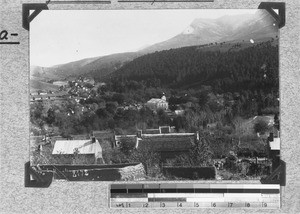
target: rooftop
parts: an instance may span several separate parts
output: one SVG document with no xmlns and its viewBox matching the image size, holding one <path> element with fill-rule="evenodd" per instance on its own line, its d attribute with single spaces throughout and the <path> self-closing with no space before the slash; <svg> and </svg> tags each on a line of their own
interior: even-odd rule
<svg viewBox="0 0 300 214">
<path fill-rule="evenodd" d="M 194 144 L 195 137 L 195 133 L 173 133 L 169 134 L 143 134 L 141 140 L 139 140 L 138 145 L 138 149 L 150 149 L 153 151 L 180 151 L 187 150 L 191 149 Z"/>
<path fill-rule="evenodd" d="M 54 148 L 52 154 L 74 154 L 74 153 L 77 149 L 79 152 L 79 154 L 94 154 L 96 155 L 100 153 L 101 155 L 102 153 L 102 149 L 98 141 L 92 142 L 92 140 L 57 140 L 55 143 Z"/>
<path fill-rule="evenodd" d="M 142 149 L 147 149 L 153 151 L 185 151 L 191 149 L 194 144 L 195 138 L 195 133 L 167 133 L 163 134 L 142 134 L 138 139 L 137 135 L 117 135 L 115 136 L 116 144 L 118 147 L 119 143 L 126 144 L 126 146 L 133 148 Z"/>
<path fill-rule="evenodd" d="M 270 146 L 271 150 L 280 150 L 280 138 L 274 138 L 274 140 L 270 142 Z"/>
<path fill-rule="evenodd" d="M 168 102 L 162 99 L 157 98 L 153 98 L 151 99 L 146 103 L 165 103 Z"/>
</svg>

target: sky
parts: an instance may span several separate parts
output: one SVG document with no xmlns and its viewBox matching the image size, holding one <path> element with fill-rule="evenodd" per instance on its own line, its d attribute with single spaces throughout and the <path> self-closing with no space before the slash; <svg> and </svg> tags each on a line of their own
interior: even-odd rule
<svg viewBox="0 0 300 214">
<path fill-rule="evenodd" d="M 118 53 L 136 51 L 142 48 L 171 38 L 182 32 L 191 24 L 194 19 L 198 18 L 215 19 L 225 15 L 252 14 L 258 10 L 240 9 L 236 10 L 230 9 L 225 10 L 221 9 L 208 10 L 194 9 L 169 9 L 167 10 L 43 10 L 30 24 L 30 65 L 48 67 L 55 65 L 62 64 L 86 58 L 102 56 Z"/>
</svg>

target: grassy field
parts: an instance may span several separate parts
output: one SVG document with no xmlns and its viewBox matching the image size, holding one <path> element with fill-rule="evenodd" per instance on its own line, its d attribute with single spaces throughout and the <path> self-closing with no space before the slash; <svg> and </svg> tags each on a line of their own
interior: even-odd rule
<svg viewBox="0 0 300 214">
<path fill-rule="evenodd" d="M 52 83 L 48 83 L 41 81 L 37 78 L 34 78 L 34 77 L 30 79 L 30 92 L 35 92 L 39 90 L 47 91 L 51 90 L 52 91 L 57 91 L 59 88 L 59 86 L 51 84 Z"/>
</svg>

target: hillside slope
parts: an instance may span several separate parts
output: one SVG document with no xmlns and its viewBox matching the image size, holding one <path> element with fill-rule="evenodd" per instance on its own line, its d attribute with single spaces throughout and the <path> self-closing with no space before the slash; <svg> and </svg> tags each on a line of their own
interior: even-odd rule
<svg viewBox="0 0 300 214">
<path fill-rule="evenodd" d="M 120 81 L 130 80 L 159 83 L 163 86 L 168 87 L 177 87 L 194 88 L 203 85 L 210 85 L 219 90 L 239 90 L 240 87 L 247 89 L 265 87 L 269 86 L 274 87 L 278 86 L 278 40 L 273 39 L 267 42 L 263 42 L 256 44 L 243 43 L 223 44 L 212 45 L 209 47 L 194 46 L 168 50 L 145 55 L 134 60 L 111 74 L 111 78 Z"/>
<path fill-rule="evenodd" d="M 51 84 L 52 83 L 47 83 L 40 80 L 38 78 L 32 77 L 30 80 L 30 92 L 33 93 L 31 92 L 36 92 L 40 90 L 49 91 L 57 91 L 59 88 L 59 86 Z"/>
</svg>

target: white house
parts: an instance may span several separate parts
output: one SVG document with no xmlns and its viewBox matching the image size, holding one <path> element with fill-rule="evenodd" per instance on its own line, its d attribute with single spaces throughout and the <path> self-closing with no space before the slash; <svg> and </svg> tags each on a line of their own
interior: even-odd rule
<svg viewBox="0 0 300 214">
<path fill-rule="evenodd" d="M 68 82 L 66 81 L 56 81 L 52 83 L 54 84 L 52 85 L 62 86 L 63 86 L 63 87 L 68 85 Z"/>
<path fill-rule="evenodd" d="M 168 101 L 167 103 L 166 98 L 164 95 L 161 99 L 157 98 L 153 98 L 149 100 L 146 104 L 146 106 L 153 110 L 156 110 L 160 109 L 167 110 L 168 108 Z"/>
<path fill-rule="evenodd" d="M 57 140 L 55 143 L 52 153 L 52 155 L 73 155 L 76 153 L 80 155 L 92 155 L 95 159 L 95 163 L 98 159 L 102 159 L 102 148 L 98 140 L 97 140 L 93 137 L 92 139 L 84 140 Z"/>
</svg>

